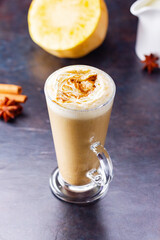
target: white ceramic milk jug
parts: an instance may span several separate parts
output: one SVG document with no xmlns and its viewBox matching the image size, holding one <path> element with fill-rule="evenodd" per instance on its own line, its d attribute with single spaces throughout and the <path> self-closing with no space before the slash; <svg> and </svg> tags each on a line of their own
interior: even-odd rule
<svg viewBox="0 0 160 240">
<path fill-rule="evenodd" d="M 138 57 L 142 60 L 144 60 L 144 55 L 154 54 L 158 56 L 160 59 L 160 0 L 138 0 L 132 5 L 130 9 L 131 13 L 139 18 L 137 34 L 136 47 L 136 53 Z M 159 62 L 160 64 L 160 60 L 159 58 Z"/>
</svg>

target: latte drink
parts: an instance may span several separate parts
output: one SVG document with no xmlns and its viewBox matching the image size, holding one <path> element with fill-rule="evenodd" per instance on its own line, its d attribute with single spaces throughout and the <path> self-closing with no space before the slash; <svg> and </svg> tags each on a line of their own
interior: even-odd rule
<svg viewBox="0 0 160 240">
<path fill-rule="evenodd" d="M 65 182 L 71 185 L 79 186 L 88 184 L 91 180 L 85 175 L 88 171 L 95 168 L 99 169 L 99 160 L 90 148 L 93 143 L 99 141 L 103 145 L 104 145 L 108 127 L 113 102 L 115 94 L 115 84 L 109 75 L 98 69 L 89 66 L 79 65 L 72 65 L 74 66 L 65 67 L 54 72 L 47 80 L 45 86 L 45 92 L 48 109 L 54 142 L 58 164 L 60 175 Z"/>
</svg>

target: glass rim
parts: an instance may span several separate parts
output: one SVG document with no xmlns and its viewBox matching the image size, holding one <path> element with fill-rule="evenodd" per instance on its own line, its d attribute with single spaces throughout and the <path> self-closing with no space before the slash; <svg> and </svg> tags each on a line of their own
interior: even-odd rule
<svg viewBox="0 0 160 240">
<path fill-rule="evenodd" d="M 49 75 L 45 82 L 44 89 L 45 94 L 48 99 L 50 100 L 53 105 L 57 106 L 60 110 L 72 112 L 87 112 L 94 111 L 100 109 L 105 106 L 112 102 L 113 98 L 114 99 L 116 91 L 116 86 L 114 81 L 109 74 L 108 74 L 102 70 L 95 67 L 94 67 L 87 65 L 68 65 L 70 66 L 66 66 L 58 69 Z M 47 83 L 52 76 L 53 75 L 58 71 L 62 69 L 64 69 L 70 67 L 75 67 L 73 66 L 79 67 L 77 66 L 82 67 L 88 67 L 88 68 L 97 70 L 103 73 L 103 75 L 107 75 L 108 78 L 112 81 L 113 85 L 113 93 L 109 99 L 105 102 L 104 103 L 97 106 L 93 108 L 85 109 L 73 109 L 65 107 L 64 107 L 53 101 L 48 93 L 46 88 L 47 84 Z"/>
</svg>

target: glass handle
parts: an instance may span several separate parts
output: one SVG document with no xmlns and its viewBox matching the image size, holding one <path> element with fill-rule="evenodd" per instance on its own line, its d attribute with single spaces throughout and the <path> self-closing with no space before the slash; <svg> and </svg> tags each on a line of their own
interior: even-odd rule
<svg viewBox="0 0 160 240">
<path fill-rule="evenodd" d="M 96 155 L 99 160 L 101 169 L 102 169 L 102 173 L 99 173 L 97 169 L 92 169 L 87 172 L 86 176 L 93 182 L 98 186 L 102 186 L 106 183 L 105 182 L 103 175 L 105 174 L 105 176 L 106 180 L 109 184 L 113 177 L 113 167 L 111 159 L 106 149 L 102 146 L 100 142 L 94 142 L 90 147 L 90 148 Z"/>
</svg>

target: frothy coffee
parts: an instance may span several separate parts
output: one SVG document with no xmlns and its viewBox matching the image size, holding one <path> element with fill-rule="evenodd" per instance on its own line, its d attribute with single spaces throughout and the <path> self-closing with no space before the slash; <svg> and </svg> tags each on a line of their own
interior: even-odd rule
<svg viewBox="0 0 160 240">
<path fill-rule="evenodd" d="M 63 180 L 69 184 L 78 186 L 90 183 L 90 179 L 87 179 L 86 172 L 94 168 L 99 169 L 99 161 L 96 156 L 90 149 L 92 143 L 99 141 L 103 145 L 104 145 L 108 127 L 111 111 L 115 93 L 115 86 L 113 81 L 109 75 L 98 69 L 92 67 L 79 65 L 77 66 L 71 66 L 63 68 L 50 75 L 45 84 L 45 92 L 48 109 L 55 147 L 59 170 Z"/>
<path fill-rule="evenodd" d="M 105 103 L 109 99 L 110 99 L 113 94 L 113 83 L 110 78 L 106 78 L 101 72 L 100 70 L 96 70 L 93 68 L 85 66 L 69 66 L 71 67 L 64 68 L 59 71 L 54 73 L 48 82 L 47 89 L 49 95 L 52 100 L 61 106 L 70 109 L 78 110 L 82 109 L 89 109 L 97 107 Z"/>
</svg>

